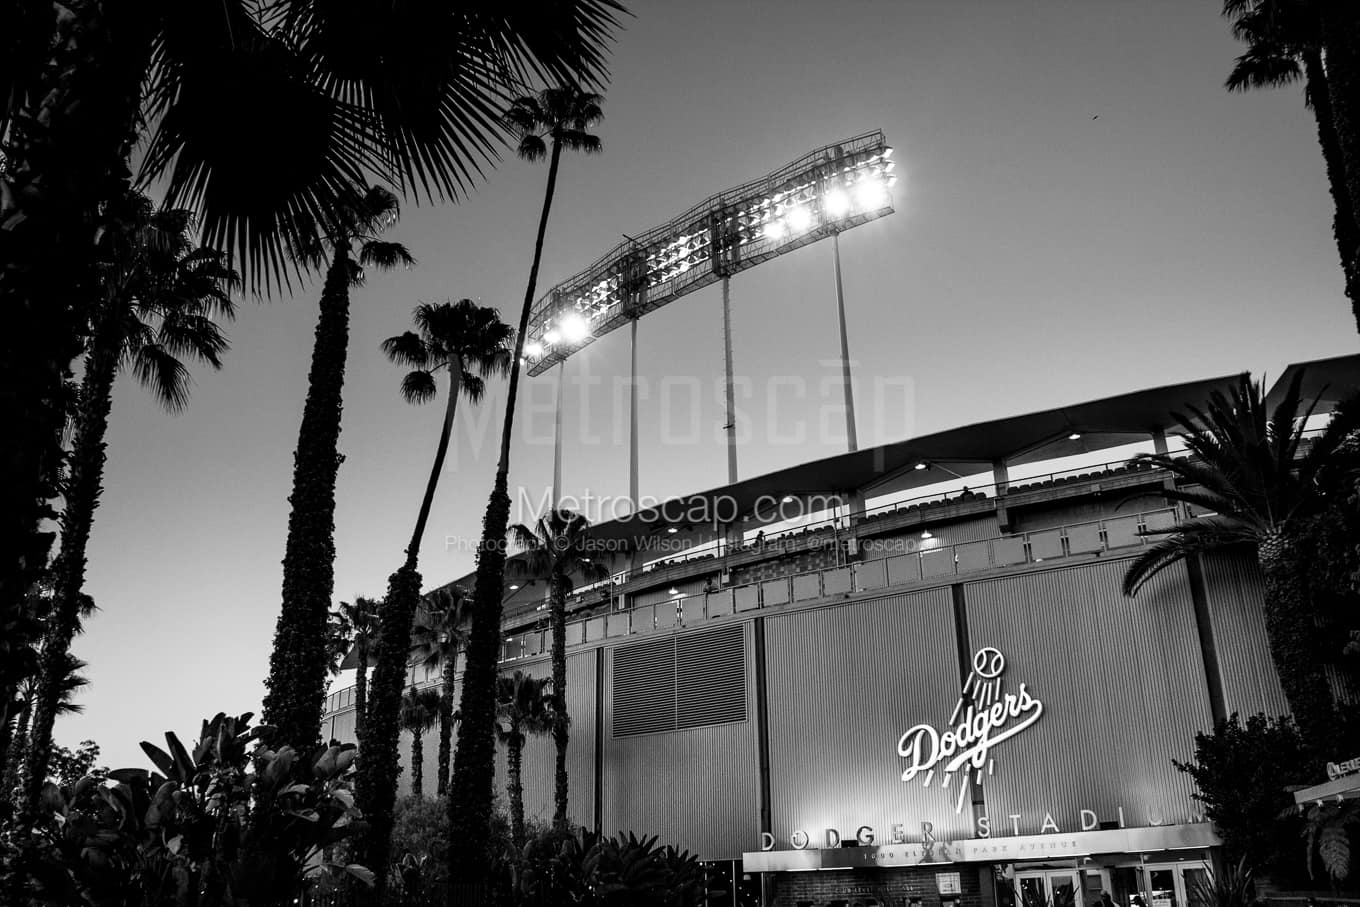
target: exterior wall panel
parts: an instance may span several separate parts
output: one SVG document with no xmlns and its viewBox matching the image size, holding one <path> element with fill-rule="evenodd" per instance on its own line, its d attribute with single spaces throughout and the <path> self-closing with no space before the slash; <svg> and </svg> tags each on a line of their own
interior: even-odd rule
<svg viewBox="0 0 1360 907">
<path fill-rule="evenodd" d="M 602 830 L 607 834 L 624 831 L 659 835 L 661 841 L 698 853 L 701 859 L 738 859 L 758 841 L 758 793 L 759 769 L 754 697 L 755 688 L 751 625 L 743 624 L 748 718 L 744 721 L 675 731 L 616 738 L 612 736 L 613 650 L 605 652 L 604 773 Z"/>
<path fill-rule="evenodd" d="M 965 589 L 971 647 L 997 647 L 1007 659 L 1001 689 L 1014 693 L 1022 682 L 1045 706 L 1040 720 L 1028 729 L 994 747 L 995 774 L 984 777 L 986 811 L 995 833 L 1011 834 L 1014 830 L 1010 816 L 1018 814 L 1019 834 L 1038 834 L 1047 813 L 1062 831 L 1081 830 L 1083 808 L 1093 811 L 1099 821 L 1119 821 L 1121 807 L 1128 826 L 1184 822 L 1199 811 L 1191 798 L 1193 785 L 1171 762 L 1191 756 L 1194 734 L 1211 725 L 1207 688 L 1185 568 L 1173 566 L 1148 584 L 1135 599 L 1123 596 L 1120 586 L 1127 560 L 1116 560 L 966 584 Z"/>
<path fill-rule="evenodd" d="M 1222 680 L 1227 715 L 1238 712 L 1244 716 L 1262 712 L 1272 716 L 1289 714 L 1278 676 L 1271 662 L 1263 615 L 1263 592 L 1258 568 L 1246 554 L 1215 553 L 1204 557 L 1204 573 L 1207 598 Z"/>
<path fill-rule="evenodd" d="M 919 836 L 922 821 L 930 821 L 941 838 L 963 836 L 971 821 L 954 816 L 948 792 L 900 780 L 904 762 L 897 754 L 898 737 L 911 726 L 948 708 L 958 695 L 959 671 L 950 593 L 946 587 L 829 608 L 772 617 L 766 621 L 766 646 L 772 831 L 780 848 L 788 848 L 795 829 L 809 833 L 815 848 L 831 827 L 850 840 L 861 825 L 873 826 L 878 842 L 888 842 L 893 824 L 902 824 L 908 836 Z M 755 850 L 753 838 L 746 849 Z"/>
</svg>

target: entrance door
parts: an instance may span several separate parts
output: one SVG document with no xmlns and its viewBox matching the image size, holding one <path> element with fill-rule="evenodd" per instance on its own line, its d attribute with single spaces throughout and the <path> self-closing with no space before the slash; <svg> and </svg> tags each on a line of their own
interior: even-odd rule
<svg viewBox="0 0 1360 907">
<path fill-rule="evenodd" d="M 1077 871 L 1066 870 L 1041 870 L 1017 872 L 1015 876 L 1017 907 L 1083 907 Z"/>
<path fill-rule="evenodd" d="M 1208 907 L 1201 896 L 1200 888 L 1209 881 L 1209 873 L 1207 865 L 1201 862 L 1181 862 L 1172 864 L 1149 864 L 1143 867 L 1143 889 L 1147 900 L 1146 907 Z"/>
</svg>

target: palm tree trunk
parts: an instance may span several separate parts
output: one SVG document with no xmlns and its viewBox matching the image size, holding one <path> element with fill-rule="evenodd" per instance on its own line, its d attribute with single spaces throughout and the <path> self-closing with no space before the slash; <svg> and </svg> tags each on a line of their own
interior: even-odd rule
<svg viewBox="0 0 1360 907">
<path fill-rule="evenodd" d="M 422 734 L 416 730 L 413 734 L 411 761 L 412 767 L 412 783 L 411 794 L 416 800 L 423 799 L 423 755 Z"/>
<path fill-rule="evenodd" d="M 1360 8 L 1351 0 L 1318 0 L 1321 52 L 1325 61 L 1327 92 L 1346 191 L 1353 212 L 1360 212 Z M 1350 256 L 1343 255 L 1343 265 L 1347 266 L 1347 295 L 1354 303 L 1360 296 L 1360 252 L 1352 247 Z"/>
<path fill-rule="evenodd" d="M 23 767 L 27 752 L 28 733 L 31 722 L 33 695 L 24 696 L 22 707 L 15 725 L 8 758 L 4 764 L 3 784 L 0 789 L 11 792 L 19 783 L 23 772 Z"/>
<path fill-rule="evenodd" d="M 569 719 L 566 702 L 566 614 L 566 585 L 563 577 L 554 576 L 551 593 L 552 679 L 552 719 L 555 748 L 555 806 L 553 824 L 556 831 L 565 831 L 567 827 L 568 787 L 568 776 L 566 764 L 567 749 L 569 741 Z"/>
<path fill-rule="evenodd" d="M 283 567 L 282 605 L 276 628 L 264 707 L 264 721 L 279 729 L 276 745 L 290 744 L 301 754 L 318 747 L 327 673 L 325 631 L 333 591 L 335 486 L 341 457 L 338 452 L 349 321 L 350 245 L 344 241 L 336 243 L 321 297 L 304 412 L 295 453 L 290 515 Z"/>
<path fill-rule="evenodd" d="M 398 747 L 400 730 L 399 719 L 402 692 L 406 682 L 410 647 L 410 629 L 421 586 L 421 577 L 415 565 L 415 554 L 408 553 L 406 563 L 389 578 L 389 585 L 381 613 L 382 619 L 377 656 L 367 703 L 364 744 L 358 760 L 358 803 L 369 826 L 361 844 L 364 858 L 359 861 L 375 873 L 374 903 L 381 903 L 384 895 L 390 854 L 390 840 L 399 771 Z"/>
<path fill-rule="evenodd" d="M 410 653 L 411 627 L 420 595 L 421 577 L 418 571 L 419 550 L 447 451 L 462 378 L 461 361 L 451 376 L 451 386 L 432 471 L 426 486 L 412 539 L 407 549 L 405 563 L 390 579 L 387 598 L 382 613 L 379 650 L 375 672 L 366 743 L 368 751 L 359 761 L 360 805 L 370 824 L 364 843 L 368 857 L 366 864 L 377 875 L 377 888 L 380 893 L 385 887 L 398 772 L 397 751 L 399 728 L 397 721 Z"/>
<path fill-rule="evenodd" d="M 105 438 L 112 401 L 112 391 L 123 341 L 115 312 L 106 313 L 86 361 L 66 492 L 66 507 L 60 520 L 63 547 L 52 569 L 54 580 L 53 614 L 43 646 L 32 727 L 29 735 L 24 775 L 24 802 L 26 810 L 34 810 L 46 776 L 51 752 L 53 727 L 68 669 L 67 654 L 80 622 L 80 599 L 87 562 L 86 554 L 93 518 L 102 489 L 102 477 L 105 460 Z"/>
<path fill-rule="evenodd" d="M 1346 291 L 1351 303 L 1358 330 L 1360 330 L 1360 289 L 1353 278 L 1357 277 L 1355 258 L 1360 252 L 1360 230 L 1346 185 L 1344 164 L 1333 118 L 1332 105 L 1320 52 L 1315 49 L 1304 51 L 1305 93 L 1314 114 L 1330 192 L 1334 207 L 1333 231 L 1346 281 Z"/>
<path fill-rule="evenodd" d="M 1305 579 L 1295 553 L 1291 552 L 1282 534 L 1277 531 L 1263 539 L 1258 547 L 1258 561 L 1263 575 L 1265 623 L 1272 661 L 1279 675 L 1286 700 L 1305 742 L 1320 752 L 1331 739 L 1335 724 L 1335 716 L 1330 689 L 1320 654 L 1316 613 L 1307 595 Z"/>
<path fill-rule="evenodd" d="M 356 738 L 363 746 L 367 698 L 367 675 L 368 653 L 369 647 L 366 632 L 361 632 L 356 646 L 359 663 L 356 674 L 355 697 L 355 728 Z"/>
<path fill-rule="evenodd" d="M 449 800 L 450 834 L 449 868 L 452 875 L 476 885 L 484 881 L 494 785 L 496 675 L 501 643 L 501 623 L 506 539 L 509 517 L 508 475 L 511 439 L 525 336 L 537 280 L 560 159 L 560 144 L 553 142 L 547 185 L 536 237 L 534 254 L 518 327 L 509 380 L 497 472 L 485 512 L 475 578 L 471 622 L 460 708 L 461 718 Z"/>
<path fill-rule="evenodd" d="M 40 525 L 56 516 L 50 502 L 58 495 L 64 453 L 60 436 L 74 399 L 67 369 L 81 351 L 92 301 L 99 297 L 94 258 L 101 205 L 126 191 L 131 182 L 127 161 L 135 135 L 141 84 L 152 45 L 143 17 L 149 5 L 82 3 L 66 8 L 60 22 L 50 6 L 29 3 L 27 25 L 43 38 L 40 51 L 18 66 L 29 100 L 13 119 L 5 150 L 7 168 L 0 180 L 0 385 L 0 458 L 6 478 L 0 484 L 0 624 L 22 627 L 20 616 L 28 613 L 27 592 L 46 567 L 53 535 Z M 10 701 L 24 677 L 0 667 L 0 700 Z M 18 646 L 35 640 L 12 640 Z"/>
<path fill-rule="evenodd" d="M 453 700 L 456 677 L 456 652 L 448 657 L 443 666 L 441 690 L 442 694 L 439 709 L 439 735 L 437 794 L 442 797 L 447 793 L 452 753 Z"/>
<path fill-rule="evenodd" d="M 508 743 L 508 792 L 511 810 L 512 838 L 517 850 L 523 847 L 525 840 L 525 827 L 522 776 L 522 752 L 524 744 L 524 735 L 513 733 Z"/>
</svg>

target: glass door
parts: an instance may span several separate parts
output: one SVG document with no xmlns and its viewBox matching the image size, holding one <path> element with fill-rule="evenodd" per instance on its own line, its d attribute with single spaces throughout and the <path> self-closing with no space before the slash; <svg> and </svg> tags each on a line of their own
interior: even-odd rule
<svg viewBox="0 0 1360 907">
<path fill-rule="evenodd" d="M 1134 907 L 1205 907 L 1200 896 L 1200 887 L 1209 881 L 1209 871 L 1207 865 L 1201 862 L 1185 862 L 1170 864 L 1149 864 L 1143 867 L 1143 896 L 1146 900 L 1144 905 L 1135 904 Z"/>
<path fill-rule="evenodd" d="M 1037 870 L 1016 872 L 1016 889 L 1017 907 L 1083 907 L 1077 872 L 1073 870 Z"/>
</svg>

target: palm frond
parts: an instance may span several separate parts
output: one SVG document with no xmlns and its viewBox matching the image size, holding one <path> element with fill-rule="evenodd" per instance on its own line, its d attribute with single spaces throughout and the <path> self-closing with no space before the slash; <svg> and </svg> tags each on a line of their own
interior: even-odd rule
<svg viewBox="0 0 1360 907">
<path fill-rule="evenodd" d="M 400 393 L 406 402 L 417 405 L 432 401 L 437 395 L 437 384 L 432 373 L 428 370 L 418 369 L 407 373 L 401 382 Z"/>
<path fill-rule="evenodd" d="M 405 246 L 396 242 L 374 241 L 363 242 L 358 255 L 358 262 L 365 267 L 376 267 L 383 270 L 388 270 L 398 267 L 413 267 L 417 262 Z"/>
<path fill-rule="evenodd" d="M 411 331 L 407 331 L 382 341 L 381 349 L 390 361 L 396 364 L 410 367 L 425 368 L 430 365 L 430 357 L 428 349 L 418 334 Z"/>
<path fill-rule="evenodd" d="M 1133 596 L 1151 579 L 1169 567 L 1199 553 L 1219 549 L 1242 541 L 1239 537 L 1226 534 L 1219 536 L 1209 529 L 1197 529 L 1186 532 L 1180 532 L 1150 546 L 1127 567 L 1123 581 L 1123 593 L 1128 596 Z"/>
<path fill-rule="evenodd" d="M 133 372 L 138 382 L 154 393 L 163 406 L 172 413 L 181 412 L 187 404 L 192 380 L 187 367 L 176 357 L 159 344 L 146 342 L 136 350 L 133 360 Z"/>
</svg>

